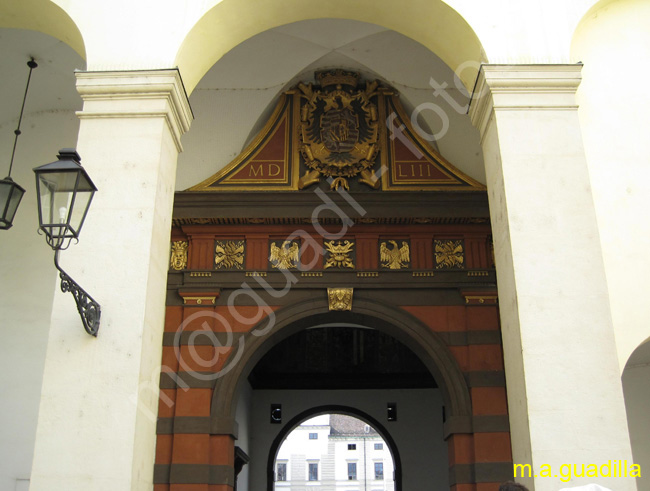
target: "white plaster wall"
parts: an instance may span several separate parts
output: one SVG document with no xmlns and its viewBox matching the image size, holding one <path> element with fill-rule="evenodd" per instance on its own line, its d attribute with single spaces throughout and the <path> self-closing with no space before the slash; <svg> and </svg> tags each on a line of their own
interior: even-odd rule
<svg viewBox="0 0 650 491">
<path fill-rule="evenodd" d="M 58 285 L 58 276 L 53 264 L 53 253 L 42 236 L 37 235 L 38 222 L 34 167 L 54 161 L 59 149 L 76 145 L 79 122 L 74 113 L 82 104 L 75 90 L 73 68 L 83 68 L 84 62 L 72 49 L 50 36 L 37 32 L 14 29 L 0 29 L 0 77 L 3 89 L 0 95 L 0 178 L 4 178 L 7 174 L 28 71 L 26 63 L 30 56 L 34 56 L 40 66 L 33 71 L 11 177 L 26 190 L 11 229 L 0 232 L 0 331 L 2 335 L 0 346 L 0 417 L 4 422 L 0 427 L 0 490 L 27 490 L 30 477 L 46 348 L 53 297 Z M 62 254 L 62 263 L 75 254 L 73 245 L 68 252 Z M 71 310 L 76 311 L 73 298 L 69 298 Z"/>
<path fill-rule="evenodd" d="M 322 405 L 344 405 L 354 407 L 366 413 L 381 423 L 391 435 L 398 449 L 402 463 L 403 491 L 418 491 L 426 482 L 426 489 L 444 491 L 448 489 L 448 468 L 447 445 L 443 439 L 442 418 L 442 397 L 438 389 L 414 389 L 410 390 L 312 391 L 277 391 L 257 390 L 253 391 L 251 419 L 251 439 L 250 490 L 266 489 L 266 469 L 269 450 L 274 439 L 284 426 L 269 423 L 270 403 L 282 403 L 282 418 L 284 424 L 305 410 Z M 389 423 L 386 419 L 386 402 L 397 402 L 398 421 Z"/>
<path fill-rule="evenodd" d="M 613 2 L 603 2 L 605 6 L 589 15 L 578 28 L 573 45 L 574 58 L 584 61 L 583 79 L 578 91 L 579 114 L 592 187 L 603 254 L 620 367 L 622 371 L 630 355 L 637 346 L 650 335 L 647 320 L 647 309 L 643 308 L 650 294 L 650 284 L 643 279 L 650 277 L 650 262 L 647 257 L 650 246 L 650 221 L 646 218 L 650 204 L 650 140 L 648 136 L 650 102 L 644 82 L 650 79 L 650 65 L 643 61 L 650 58 L 650 3 L 642 0 L 620 0 Z"/>
<path fill-rule="evenodd" d="M 84 166 L 99 189 L 93 201 L 73 262 L 66 268 L 102 305 L 101 328 L 97 339 L 82 331 L 80 317 L 67 295 L 55 293 L 45 367 L 30 490 L 51 490 L 53 482 L 66 491 L 86 489 L 105 490 L 126 489 L 150 490 L 152 485 L 156 419 L 167 273 L 169 266 L 169 238 L 177 148 L 165 116 L 173 111 L 166 102 L 179 100 L 172 113 L 184 118 L 186 114 L 180 98 L 164 95 L 178 88 L 175 71 L 158 71 L 148 74 L 83 74 L 77 79 L 86 92 L 101 93 L 108 84 L 130 87 L 129 100 L 87 96 L 79 137 L 79 151 L 86 161 Z M 89 455 L 95 456 L 92 467 L 80 465 Z M 145 92 L 154 87 L 159 98 Z M 132 111 L 139 111 L 143 117 L 132 117 Z M 142 91 L 134 101 L 133 89 Z M 111 117 L 101 117 L 105 110 Z"/>
<path fill-rule="evenodd" d="M 38 226 L 37 203 L 33 167 L 54 161 L 60 147 L 74 146 L 79 122 L 72 111 L 26 115 L 11 178 L 26 190 L 11 229 L 0 232 L 0 328 L 2 335 L 0 346 L 0 417 L 6 422 L 0 426 L 0 489 L 13 490 L 17 479 L 29 479 L 33 454 L 46 348 L 53 297 L 58 285 L 58 275 L 53 263 L 53 253 L 42 236 L 37 235 Z M 16 120 L 0 125 L 0 148 L 10 148 L 14 141 L 6 136 L 15 129 Z M 74 245 L 69 252 L 63 254 L 63 258 L 74 255 Z M 75 311 L 74 299 L 70 298 L 70 308 Z"/>
<path fill-rule="evenodd" d="M 292 455 L 299 453 L 307 460 L 318 460 L 328 452 L 328 443 L 329 427 L 326 421 L 313 421 L 318 418 L 312 418 L 312 420 L 307 422 L 294 429 L 288 436 L 279 449 L 277 458 L 281 460 L 291 458 Z M 317 433 L 317 439 L 310 439 L 308 435 L 312 433 Z M 322 468 L 319 468 L 319 478 L 322 474 Z M 324 420 L 323 416 L 317 419 Z"/>
<path fill-rule="evenodd" d="M 531 462 L 536 470 L 546 463 L 556 467 L 566 463 L 588 463 L 631 458 L 614 335 L 611 323 L 606 282 L 592 197 L 572 89 L 578 82 L 579 66 L 486 67 L 484 71 L 491 86 L 494 111 L 491 115 L 491 130 L 484 135 L 499 140 L 485 143 L 490 209 L 494 234 L 502 330 L 514 459 L 516 463 Z M 598 483 L 619 490 L 634 488 L 633 479 L 600 477 Z M 561 481 L 538 477 L 534 483 L 537 490 L 554 490 Z M 548 79 L 557 87 L 564 82 L 564 90 L 549 90 Z M 572 486 L 589 482 L 576 477 L 571 482 Z"/>
<path fill-rule="evenodd" d="M 393 475 L 394 471 L 393 460 L 387 445 L 380 437 L 376 436 L 364 439 L 352 437 L 335 438 L 335 453 L 337 457 L 336 462 L 335 476 L 337 480 L 337 489 L 359 490 L 364 480 L 367 487 L 373 490 L 390 491 L 394 489 Z M 357 462 L 357 481 L 348 481 L 347 462 Z M 375 480 L 374 466 L 377 461 L 383 463 L 384 480 Z M 383 450 L 374 449 L 374 443 L 383 443 Z M 349 443 L 356 443 L 356 450 L 347 449 Z"/>
</svg>

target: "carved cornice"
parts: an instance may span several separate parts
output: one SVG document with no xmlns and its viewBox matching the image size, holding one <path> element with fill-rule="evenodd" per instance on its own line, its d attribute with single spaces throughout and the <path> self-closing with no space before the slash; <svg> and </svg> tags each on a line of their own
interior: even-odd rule
<svg viewBox="0 0 650 491">
<path fill-rule="evenodd" d="M 473 125 L 479 129 L 482 139 L 494 112 L 501 110 L 577 110 L 575 93 L 581 81 L 582 64 L 532 65 L 498 65 L 486 64 L 481 66 L 469 110 L 469 114 Z"/>
<path fill-rule="evenodd" d="M 84 101 L 84 109 L 76 113 L 80 119 L 122 118 L 164 118 L 172 136 L 178 151 L 182 152 L 181 136 L 189 130 L 193 115 L 178 69 L 114 71 L 76 71 L 78 91 Z"/>
</svg>

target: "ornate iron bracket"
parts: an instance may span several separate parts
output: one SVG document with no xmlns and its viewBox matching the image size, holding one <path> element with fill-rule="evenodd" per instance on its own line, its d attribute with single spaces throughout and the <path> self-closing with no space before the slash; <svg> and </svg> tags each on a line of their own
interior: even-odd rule
<svg viewBox="0 0 650 491">
<path fill-rule="evenodd" d="M 88 334 L 96 337 L 100 324 L 101 306 L 59 266 L 58 261 L 59 250 L 55 250 L 54 265 L 60 273 L 61 283 L 61 290 L 64 292 L 71 292 L 75 300 L 84 328 Z"/>
</svg>

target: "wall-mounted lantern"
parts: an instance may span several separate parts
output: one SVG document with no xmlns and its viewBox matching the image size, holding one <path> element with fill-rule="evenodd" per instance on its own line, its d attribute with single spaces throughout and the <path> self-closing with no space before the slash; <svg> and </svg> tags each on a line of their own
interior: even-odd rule
<svg viewBox="0 0 650 491">
<path fill-rule="evenodd" d="M 45 234 L 47 243 L 55 252 L 54 263 L 60 274 L 62 292 L 70 291 L 74 296 L 85 330 L 95 337 L 99 328 L 101 309 L 99 304 L 89 295 L 59 266 L 58 259 L 59 252 L 68 248 L 72 239 L 77 241 L 93 197 L 97 189 L 80 163 L 81 159 L 75 149 L 62 149 L 59 153 L 57 161 L 35 168 L 39 219 L 39 229 Z"/>
</svg>

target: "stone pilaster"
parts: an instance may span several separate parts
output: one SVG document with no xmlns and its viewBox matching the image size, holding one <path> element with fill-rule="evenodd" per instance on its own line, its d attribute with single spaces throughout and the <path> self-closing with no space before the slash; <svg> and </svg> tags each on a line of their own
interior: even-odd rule
<svg viewBox="0 0 650 491">
<path fill-rule="evenodd" d="M 180 137 L 188 130 L 192 118 L 190 106 L 177 70 L 119 72 L 78 72 L 77 87 L 84 101 L 77 149 L 88 172 L 98 188 L 78 244 L 61 254 L 61 264 L 102 306 L 101 325 L 97 339 L 84 333 L 71 295 L 59 292 L 55 295 L 50 328 L 30 490 L 152 490 L 152 484 L 164 313 L 166 277 L 169 266 L 169 239 L 177 157 L 181 148 Z"/>
<path fill-rule="evenodd" d="M 481 69 L 470 111 L 473 123 L 480 130 L 485 162 L 495 251 L 514 463 L 532 464 L 532 474 L 539 474 L 543 465 L 551 465 L 553 477 L 536 477 L 525 480 L 539 491 L 595 482 L 616 490 L 635 490 L 634 479 L 628 478 L 574 477 L 570 483 L 562 481 L 561 464 L 577 464 L 579 473 L 583 465 L 601 465 L 618 460 L 632 460 L 599 234 L 575 100 L 575 92 L 580 82 L 581 65 L 537 65 L 519 66 L 485 65 Z"/>
</svg>

